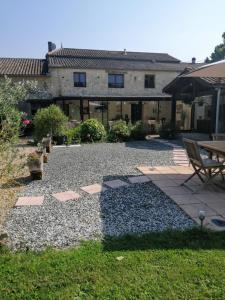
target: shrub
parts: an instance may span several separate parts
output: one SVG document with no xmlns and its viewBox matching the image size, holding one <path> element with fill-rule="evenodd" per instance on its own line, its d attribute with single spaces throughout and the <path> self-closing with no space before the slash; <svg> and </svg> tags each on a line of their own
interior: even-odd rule
<svg viewBox="0 0 225 300">
<path fill-rule="evenodd" d="M 31 163 L 35 161 L 40 160 L 40 154 L 39 156 L 37 152 L 33 152 L 29 154 L 27 158 L 28 163 Z"/>
<path fill-rule="evenodd" d="M 138 121 L 131 129 L 131 137 L 137 140 L 141 140 L 145 139 L 145 138 L 149 131 L 148 125 L 145 123 L 141 121 Z"/>
<path fill-rule="evenodd" d="M 174 139 L 178 138 L 179 134 L 179 129 L 176 125 L 175 127 L 170 123 L 166 123 L 162 125 L 159 128 L 158 132 L 161 138 L 170 139 Z"/>
<path fill-rule="evenodd" d="M 130 135 L 130 129 L 128 125 L 127 125 L 125 121 L 121 120 L 117 121 L 112 125 L 112 126 L 111 130 L 108 135 L 108 140 L 112 142 L 125 141 L 129 139 Z"/>
<path fill-rule="evenodd" d="M 13 80 L 6 77 L 0 80 L 0 186 L 2 182 L 6 182 L 10 179 L 14 179 L 22 170 L 22 163 L 20 155 L 18 150 L 15 146 L 18 140 L 20 124 L 21 120 L 21 115 L 18 110 L 18 104 L 26 99 L 31 93 L 35 94 L 36 88 L 37 83 L 29 81 L 17 82 L 13 82 Z"/>
<path fill-rule="evenodd" d="M 40 109 L 37 112 L 34 117 L 35 135 L 36 140 L 38 141 L 42 140 L 42 138 L 47 136 L 49 134 L 52 136 L 60 136 L 64 134 L 68 119 L 57 105 L 50 105 L 49 107 Z"/>
<path fill-rule="evenodd" d="M 101 123 L 96 119 L 89 119 L 80 125 L 81 126 L 80 131 L 81 136 L 81 140 L 85 142 L 92 142 L 99 141 L 104 139 L 106 135 L 106 132 L 104 127 L 102 123 Z"/>
<path fill-rule="evenodd" d="M 115 132 L 111 130 L 107 135 L 107 141 L 113 143 L 119 142 L 119 139 Z"/>
<path fill-rule="evenodd" d="M 75 143 L 80 143 L 81 141 L 81 127 L 80 125 L 74 128 L 67 129 L 65 133 L 66 137 L 66 144 L 69 145 Z"/>
</svg>

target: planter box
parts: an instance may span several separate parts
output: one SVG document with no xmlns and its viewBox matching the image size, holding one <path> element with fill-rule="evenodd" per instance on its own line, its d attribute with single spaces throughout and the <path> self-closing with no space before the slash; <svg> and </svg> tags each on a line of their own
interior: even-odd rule
<svg viewBox="0 0 225 300">
<path fill-rule="evenodd" d="M 43 153 L 43 162 L 46 163 L 48 162 L 48 154 L 47 153 Z"/>
<path fill-rule="evenodd" d="M 43 147 L 46 149 L 47 153 L 50 153 L 52 148 L 51 138 L 49 137 L 45 137 L 47 138 L 43 138 L 42 141 Z"/>
<path fill-rule="evenodd" d="M 37 152 L 38 156 L 39 154 L 39 159 L 35 160 L 30 160 L 28 161 L 28 165 L 30 173 L 31 176 L 33 180 L 40 179 L 42 179 L 43 171 L 43 153 Z"/>
</svg>

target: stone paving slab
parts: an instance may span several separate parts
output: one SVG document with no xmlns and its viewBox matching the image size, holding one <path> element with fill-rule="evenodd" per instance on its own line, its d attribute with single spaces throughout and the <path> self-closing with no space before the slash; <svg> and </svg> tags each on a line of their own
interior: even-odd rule
<svg viewBox="0 0 225 300">
<path fill-rule="evenodd" d="M 16 202 L 15 206 L 21 206 L 38 205 L 42 205 L 42 204 L 44 200 L 44 196 L 32 196 L 30 197 L 19 197 L 17 202 Z"/>
<path fill-rule="evenodd" d="M 66 192 L 62 192 L 53 194 L 53 197 L 57 199 L 59 201 L 64 202 L 70 200 L 78 199 L 80 196 L 79 194 L 74 192 L 75 191 L 64 191 Z"/>
<path fill-rule="evenodd" d="M 182 195 L 173 195 L 172 198 L 178 205 L 190 204 L 197 203 L 201 203 L 203 202 L 192 194 L 184 194 Z"/>
<path fill-rule="evenodd" d="M 217 212 L 213 209 L 209 207 L 203 203 L 191 203 L 193 204 L 188 204 L 180 205 L 180 206 L 187 214 L 193 218 L 197 218 L 199 213 L 199 211 L 205 211 L 205 215 L 208 217 L 214 216 L 217 215 Z"/>
<path fill-rule="evenodd" d="M 81 191 L 82 190 L 88 193 L 89 194 L 94 194 L 106 191 L 107 189 L 107 188 L 100 184 L 92 184 L 92 185 L 81 187 Z"/>
<path fill-rule="evenodd" d="M 205 228 L 212 229 L 210 230 L 223 231 L 225 230 L 224 227 L 220 227 L 213 223 L 212 220 L 214 219 L 218 220 L 225 221 L 225 218 L 224 218 L 219 215 L 214 215 L 216 216 L 206 217 L 203 223 Z M 196 223 L 200 225 L 201 225 L 201 223 L 199 219 L 200 218 L 193 218 Z"/>
<path fill-rule="evenodd" d="M 225 227 L 220 227 L 211 222 L 212 218 L 218 219 L 225 220 L 225 192 L 220 189 L 210 185 L 201 190 L 197 193 L 193 193 L 191 190 L 186 187 L 181 186 L 184 180 L 188 178 L 193 172 L 193 168 L 190 166 L 167 166 L 163 167 L 161 166 L 157 167 L 157 166 L 151 169 L 151 174 L 146 175 L 151 179 L 153 183 L 157 186 L 167 195 L 184 211 L 196 222 L 199 223 L 198 215 L 200 210 L 205 210 L 206 218 L 204 222 L 204 226 L 211 229 L 216 230 L 225 230 Z M 202 183 L 198 177 L 194 176 L 187 184 L 192 190 L 197 190 L 201 187 Z M 141 168 L 137 168 L 145 175 L 147 174 L 150 167 L 146 166 L 142 166 Z"/>
<path fill-rule="evenodd" d="M 146 176 L 142 175 L 144 176 L 139 176 L 129 177 L 128 179 L 132 184 L 139 183 L 145 183 L 150 181 L 150 178 Z"/>
<path fill-rule="evenodd" d="M 128 186 L 129 184 L 119 179 L 115 179 L 117 180 L 105 181 L 104 184 L 114 189 L 125 186 Z"/>
</svg>

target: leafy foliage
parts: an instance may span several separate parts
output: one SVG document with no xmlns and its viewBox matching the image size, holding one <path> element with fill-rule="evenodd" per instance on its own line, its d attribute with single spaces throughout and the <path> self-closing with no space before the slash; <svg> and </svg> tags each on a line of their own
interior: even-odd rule
<svg viewBox="0 0 225 300">
<path fill-rule="evenodd" d="M 138 121 L 133 127 L 132 125 L 131 132 L 131 137 L 135 139 L 136 140 L 141 140 L 145 139 L 145 138 L 149 131 L 148 125 L 145 123 L 141 121 Z"/>
<path fill-rule="evenodd" d="M 210 59 L 207 57 L 205 61 L 206 63 L 211 62 L 215 62 L 221 60 L 225 58 L 225 31 L 222 35 L 222 39 L 223 39 L 222 43 L 216 46 L 213 53 L 211 55 L 211 59 Z"/>
<path fill-rule="evenodd" d="M 106 135 L 106 131 L 102 123 L 101 123 L 96 119 L 89 119 L 87 120 L 81 124 L 80 132 L 81 136 L 81 140 L 85 142 L 91 142 L 100 141 L 104 139 Z"/>
<path fill-rule="evenodd" d="M 126 122 L 122 120 L 118 120 L 120 121 L 116 121 L 112 126 L 111 130 L 108 135 L 108 141 L 113 142 L 119 142 L 128 140 L 130 136 L 130 129 Z"/>
<path fill-rule="evenodd" d="M 174 139 L 178 138 L 179 134 L 179 129 L 176 125 L 175 127 L 170 123 L 166 123 L 164 124 L 163 124 L 159 127 L 158 132 L 161 138 L 170 139 Z"/>
<path fill-rule="evenodd" d="M 107 141 L 113 143 L 119 142 L 119 139 L 116 133 L 112 130 L 108 132 L 107 137 Z"/>
<path fill-rule="evenodd" d="M 65 131 L 66 139 L 66 144 L 69 145 L 75 143 L 80 143 L 81 141 L 81 127 L 80 125 L 74 128 L 70 128 Z"/>
<path fill-rule="evenodd" d="M 50 105 L 49 107 L 45 108 L 39 109 L 34 117 L 35 137 L 37 141 L 41 141 L 42 138 L 47 136 L 49 134 L 52 136 L 59 136 L 64 134 L 68 120 L 68 119 L 57 105 Z"/>
<path fill-rule="evenodd" d="M 17 104 L 22 101 L 26 100 L 29 95 L 34 94 L 37 89 L 37 83 L 28 81 L 18 82 L 13 82 L 12 80 L 6 77 L 0 81 L 0 181 L 6 176 L 8 178 L 10 174 L 13 177 L 15 174 L 15 166 L 13 163 L 17 157 L 17 150 L 14 146 L 18 140 L 19 130 L 21 119 L 21 115 L 17 108 Z"/>
</svg>

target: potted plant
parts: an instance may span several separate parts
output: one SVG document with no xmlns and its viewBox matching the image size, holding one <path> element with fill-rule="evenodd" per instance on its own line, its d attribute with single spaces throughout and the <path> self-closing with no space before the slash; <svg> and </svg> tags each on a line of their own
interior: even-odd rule
<svg viewBox="0 0 225 300">
<path fill-rule="evenodd" d="M 42 179 L 43 169 L 43 153 L 35 151 L 35 152 L 29 154 L 27 160 L 27 162 L 31 176 L 33 180 L 38 179 Z"/>
</svg>

